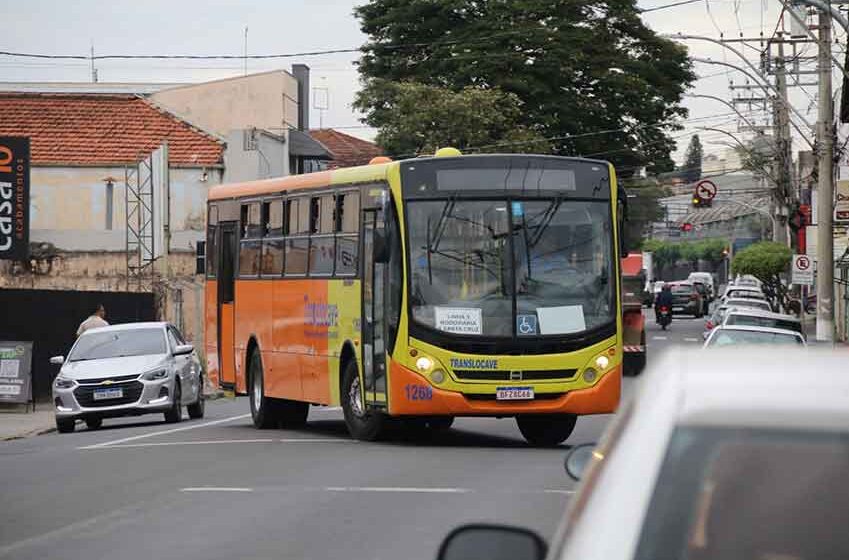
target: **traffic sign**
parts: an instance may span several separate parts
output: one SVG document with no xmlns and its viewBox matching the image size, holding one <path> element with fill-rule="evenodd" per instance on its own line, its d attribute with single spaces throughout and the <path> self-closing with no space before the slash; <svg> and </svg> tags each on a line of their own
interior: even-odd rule
<svg viewBox="0 0 849 560">
<path fill-rule="evenodd" d="M 808 285 L 813 285 L 814 279 L 814 272 L 812 260 L 808 255 L 800 254 L 794 254 L 792 260 L 792 268 L 791 281 L 793 284 Z"/>
<path fill-rule="evenodd" d="M 715 197 L 717 193 L 717 186 L 712 181 L 708 180 L 701 180 L 696 186 L 696 193 L 698 197 L 704 200 L 709 201 Z"/>
</svg>

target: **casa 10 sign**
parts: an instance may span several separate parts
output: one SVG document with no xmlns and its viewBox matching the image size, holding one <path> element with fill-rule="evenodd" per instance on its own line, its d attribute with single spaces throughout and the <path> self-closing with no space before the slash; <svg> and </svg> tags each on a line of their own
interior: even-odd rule
<svg viewBox="0 0 849 560">
<path fill-rule="evenodd" d="M 836 196 L 834 210 L 834 223 L 849 223 L 849 180 L 840 180 L 836 182 L 835 189 Z"/>
<path fill-rule="evenodd" d="M 25 137 L 0 137 L 0 259 L 23 260 L 29 258 L 29 211 L 30 167 L 30 140 Z"/>
</svg>

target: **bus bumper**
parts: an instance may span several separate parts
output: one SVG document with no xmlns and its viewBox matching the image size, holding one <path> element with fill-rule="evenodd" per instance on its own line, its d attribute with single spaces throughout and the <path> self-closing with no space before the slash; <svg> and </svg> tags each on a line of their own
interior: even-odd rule
<svg viewBox="0 0 849 560">
<path fill-rule="evenodd" d="M 433 387 L 424 377 L 392 360 L 390 368 L 391 381 L 390 385 L 389 414 L 394 415 L 440 415 L 463 416 L 510 416 L 522 414 L 548 414 L 567 413 L 583 415 L 611 413 L 615 411 L 620 401 L 622 372 L 621 364 L 603 375 L 594 386 L 584 389 L 569 391 L 559 397 L 524 401 L 496 401 L 493 394 L 491 399 L 470 398 L 462 393 Z M 425 389 L 411 391 L 410 386 Z"/>
</svg>

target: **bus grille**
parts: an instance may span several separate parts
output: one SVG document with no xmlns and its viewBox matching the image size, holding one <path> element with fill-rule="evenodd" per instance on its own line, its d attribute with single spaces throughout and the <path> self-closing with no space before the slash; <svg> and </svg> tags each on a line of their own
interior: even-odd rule
<svg viewBox="0 0 849 560">
<path fill-rule="evenodd" d="M 522 371 L 500 370 L 454 370 L 454 374 L 458 379 L 465 380 L 498 381 L 562 380 L 566 380 L 574 378 L 577 372 L 577 369 L 563 369 L 559 370 L 526 370 Z"/>
</svg>

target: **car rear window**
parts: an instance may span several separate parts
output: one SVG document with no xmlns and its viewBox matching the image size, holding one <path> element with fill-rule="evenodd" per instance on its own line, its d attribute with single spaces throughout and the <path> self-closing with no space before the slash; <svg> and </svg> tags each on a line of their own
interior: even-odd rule
<svg viewBox="0 0 849 560">
<path fill-rule="evenodd" d="M 743 300 L 737 299 L 739 300 L 733 301 L 729 300 L 727 303 L 729 304 L 728 307 L 734 307 L 736 306 L 746 308 L 746 307 L 768 311 L 772 310 L 767 302 L 763 300 L 757 299 L 749 299 Z"/>
<path fill-rule="evenodd" d="M 731 298 L 757 299 L 764 299 L 765 297 L 762 293 L 749 290 L 731 290 L 728 295 Z"/>
<path fill-rule="evenodd" d="M 673 294 L 690 294 L 693 290 L 693 285 L 674 285 L 670 288 Z"/>
<path fill-rule="evenodd" d="M 849 466 L 849 435 L 840 433 L 800 432 L 759 429 L 679 427 L 673 433 L 646 516 L 635 558 L 639 560 L 655 560 L 663 558 L 703 560 L 754 559 L 849 559 L 849 532 L 844 527 L 849 515 L 849 486 L 844 482 Z"/>
<path fill-rule="evenodd" d="M 796 321 L 749 315 L 735 314 L 731 314 L 726 321 L 725 325 L 738 325 L 762 327 L 776 328 L 795 331 L 801 333 L 802 331 L 800 323 Z"/>
<path fill-rule="evenodd" d="M 721 346 L 763 344 L 780 344 L 801 345 L 804 343 L 796 336 L 788 333 L 784 333 L 749 330 L 719 330 L 709 341 L 709 346 Z"/>
</svg>

